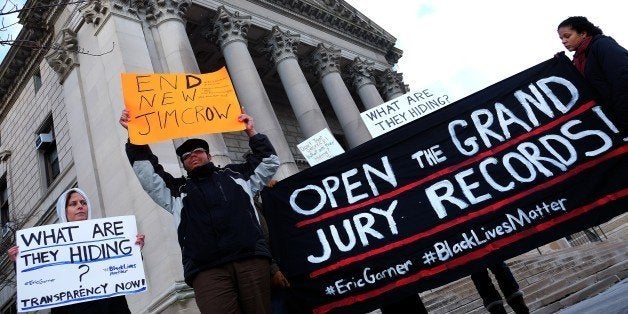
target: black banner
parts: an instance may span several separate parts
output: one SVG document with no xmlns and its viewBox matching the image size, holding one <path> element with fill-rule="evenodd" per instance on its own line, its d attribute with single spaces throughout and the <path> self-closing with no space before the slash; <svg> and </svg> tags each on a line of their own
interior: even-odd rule
<svg viewBox="0 0 628 314">
<path fill-rule="evenodd" d="M 562 56 L 546 61 L 409 124 L 374 139 L 344 154 L 281 181 L 273 188 L 262 192 L 265 213 L 269 223 L 273 253 L 290 282 L 293 296 L 305 310 L 317 313 L 370 311 L 385 303 L 456 280 L 490 264 L 513 257 L 582 229 L 602 223 L 624 212 L 628 190 L 628 146 L 603 106 L 594 102 L 588 86 L 566 57 Z M 430 105 L 417 103 L 417 108 Z"/>
</svg>

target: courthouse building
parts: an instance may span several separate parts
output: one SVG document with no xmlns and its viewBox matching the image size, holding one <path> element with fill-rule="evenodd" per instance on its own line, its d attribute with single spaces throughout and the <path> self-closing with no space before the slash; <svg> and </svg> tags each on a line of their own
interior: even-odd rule
<svg viewBox="0 0 628 314">
<path fill-rule="evenodd" d="M 393 67 L 403 54 L 394 46 L 397 39 L 342 0 L 216 0 L 102 0 L 76 1 L 60 6 L 49 0 L 28 0 L 18 16 L 23 27 L 0 67 L 0 201 L 2 236 L 0 262 L 0 314 L 15 313 L 16 292 L 13 266 L 4 253 L 14 242 L 14 230 L 57 222 L 54 203 L 61 193 L 71 187 L 80 187 L 90 196 L 93 216 L 97 218 L 135 214 L 139 232 L 146 234 L 146 244 L 142 252 L 149 291 L 127 297 L 132 313 L 198 313 L 193 292 L 183 281 L 180 250 L 172 215 L 155 204 L 143 190 L 131 169 L 124 150 L 128 133 L 117 123 L 123 106 L 120 73 L 208 73 L 227 67 L 241 105 L 254 118 L 257 131 L 268 135 L 282 161 L 276 179 L 283 179 L 308 166 L 296 145 L 327 127 L 347 151 L 371 139 L 360 117 L 361 112 L 404 94 L 408 88 Z M 248 150 L 248 139 L 242 132 L 203 136 L 209 143 L 214 162 L 218 165 L 241 161 Z M 166 170 L 176 176 L 184 173 L 174 150 L 181 140 L 150 144 Z"/>
<path fill-rule="evenodd" d="M 359 113 L 405 93 L 407 88 L 393 67 L 401 56 L 394 37 L 342 0 L 198 0 L 145 0 L 141 1 L 93 0 L 58 6 L 47 0 L 28 0 L 19 18 L 22 29 L 0 67 L 0 195 L 2 235 L 0 313 L 14 313 L 16 299 L 13 266 L 4 252 L 13 241 L 13 230 L 57 222 L 54 205 L 63 190 L 78 186 L 90 196 L 94 218 L 135 214 L 139 231 L 147 235 L 143 255 L 148 285 L 148 292 L 127 297 L 132 313 L 197 313 L 192 291 L 183 281 L 181 258 L 172 215 L 156 205 L 143 190 L 132 171 L 124 151 L 127 133 L 117 122 L 123 106 L 120 73 L 207 73 L 227 66 L 241 105 L 254 117 L 257 130 L 269 136 L 282 162 L 276 179 L 286 178 L 308 165 L 295 145 L 328 127 L 346 151 L 371 139 Z M 242 161 L 249 142 L 243 132 L 205 135 L 216 165 Z M 176 176 L 183 172 L 174 151 L 180 139 L 151 145 L 166 170 Z"/>
</svg>

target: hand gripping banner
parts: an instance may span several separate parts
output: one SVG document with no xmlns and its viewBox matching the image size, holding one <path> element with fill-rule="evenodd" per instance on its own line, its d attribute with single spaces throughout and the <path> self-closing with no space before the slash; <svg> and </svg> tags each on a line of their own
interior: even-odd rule
<svg viewBox="0 0 628 314">
<path fill-rule="evenodd" d="M 348 152 L 287 178 L 262 193 L 264 209 L 269 225 L 273 255 L 290 281 L 292 297 L 309 313 L 372 311 L 382 304 L 451 282 L 489 265 L 521 254 L 546 243 L 606 221 L 625 212 L 628 173 L 627 144 L 604 104 L 596 103 L 584 80 L 566 57 L 562 56 L 548 60 L 411 123 L 374 139 Z"/>
</svg>

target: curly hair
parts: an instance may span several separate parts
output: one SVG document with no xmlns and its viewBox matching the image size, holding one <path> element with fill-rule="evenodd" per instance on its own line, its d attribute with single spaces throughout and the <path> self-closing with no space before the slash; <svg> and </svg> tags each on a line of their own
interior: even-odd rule
<svg viewBox="0 0 628 314">
<path fill-rule="evenodd" d="M 590 22 L 586 17 L 582 16 L 573 16 L 566 19 L 558 25 L 557 29 L 564 27 L 569 27 L 573 29 L 578 33 L 586 32 L 589 36 L 602 35 L 603 31 L 597 26 Z"/>
</svg>

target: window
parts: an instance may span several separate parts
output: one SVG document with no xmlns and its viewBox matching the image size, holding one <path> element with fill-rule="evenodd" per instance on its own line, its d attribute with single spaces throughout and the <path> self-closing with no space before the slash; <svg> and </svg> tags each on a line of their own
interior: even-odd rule
<svg viewBox="0 0 628 314">
<path fill-rule="evenodd" d="M 8 193 L 7 180 L 5 175 L 0 178 L 0 225 L 2 228 L 2 236 L 4 236 L 10 231 L 7 224 L 9 221 L 9 208 Z"/>
<path fill-rule="evenodd" d="M 17 307 L 16 305 L 17 303 L 14 297 L 10 302 L 8 302 L 6 306 L 2 309 L 0 313 L 3 314 L 17 314 Z"/>
<path fill-rule="evenodd" d="M 58 157 L 55 140 L 44 152 L 43 152 L 47 185 L 49 186 L 59 174 L 60 172 Z"/>
<path fill-rule="evenodd" d="M 39 69 L 34 73 L 33 77 L 33 81 L 35 93 L 37 93 L 39 89 L 40 89 L 42 85 L 41 74 Z"/>
<path fill-rule="evenodd" d="M 49 186 L 56 179 L 60 172 L 58 155 L 52 118 L 48 117 L 40 130 L 36 135 L 35 144 L 37 149 L 39 150 L 42 157 L 45 176 L 46 186 Z"/>
</svg>

